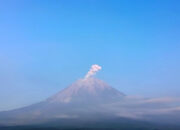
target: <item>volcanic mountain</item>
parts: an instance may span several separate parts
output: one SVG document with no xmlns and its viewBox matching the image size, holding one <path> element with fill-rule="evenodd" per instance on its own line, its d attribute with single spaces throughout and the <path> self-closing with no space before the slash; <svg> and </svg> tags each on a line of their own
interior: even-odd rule
<svg viewBox="0 0 180 130">
<path fill-rule="evenodd" d="M 77 81 L 68 87 L 61 91 L 44 101 L 33 105 L 18 109 L 10 111 L 1 112 L 0 115 L 0 123 L 3 124 L 9 124 L 13 125 L 20 124 L 20 125 L 27 124 L 41 123 L 45 121 L 57 119 L 69 119 L 76 118 L 80 119 L 85 118 L 96 118 L 98 114 L 103 115 L 108 115 L 108 112 L 103 112 L 102 108 L 101 104 L 102 105 L 119 101 L 125 97 L 125 95 L 117 90 L 113 88 L 103 81 L 96 78 L 90 77 L 89 78 L 81 79 Z"/>
<path fill-rule="evenodd" d="M 132 130 L 141 128 L 142 129 L 160 128 L 159 127 L 151 123 L 155 121 L 157 123 L 169 123 L 174 125 L 170 129 L 175 130 L 174 124 L 176 125 L 180 123 L 180 104 L 175 102 L 171 99 L 154 99 L 130 97 L 115 89 L 103 81 L 96 78 L 86 76 L 88 77 L 77 81 L 68 87 L 64 89 L 56 94 L 50 97 L 44 101 L 25 107 L 9 111 L 0 112 L 0 129 L 6 129 L 6 126 L 13 126 L 12 130 L 17 129 L 14 126 L 18 126 L 17 128 L 19 130 L 23 130 L 32 126 L 36 128 L 43 127 L 41 128 L 52 126 L 50 127 L 65 128 L 118 128 Z M 162 127 L 161 129 L 165 130 L 166 127 Z M 179 130 L 180 126 L 176 129 Z M 176 121 L 172 120 L 176 118 Z"/>
</svg>

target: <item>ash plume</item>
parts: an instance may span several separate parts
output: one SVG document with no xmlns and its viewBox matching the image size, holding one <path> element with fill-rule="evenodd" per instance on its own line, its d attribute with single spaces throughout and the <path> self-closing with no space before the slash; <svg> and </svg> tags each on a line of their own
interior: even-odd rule
<svg viewBox="0 0 180 130">
<path fill-rule="evenodd" d="M 102 69 L 102 67 L 96 64 L 95 64 L 91 66 L 91 68 L 86 75 L 85 78 L 86 79 L 96 74 L 96 72 L 97 72 Z"/>
</svg>

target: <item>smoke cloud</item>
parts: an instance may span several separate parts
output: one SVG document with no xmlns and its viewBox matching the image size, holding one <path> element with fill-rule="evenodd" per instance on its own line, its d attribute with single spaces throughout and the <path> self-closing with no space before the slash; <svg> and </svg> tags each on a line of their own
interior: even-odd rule
<svg viewBox="0 0 180 130">
<path fill-rule="evenodd" d="M 86 75 L 85 78 L 86 79 L 96 74 L 96 72 L 97 72 L 102 69 L 102 67 L 96 64 L 95 64 L 91 66 L 91 68 Z"/>
</svg>

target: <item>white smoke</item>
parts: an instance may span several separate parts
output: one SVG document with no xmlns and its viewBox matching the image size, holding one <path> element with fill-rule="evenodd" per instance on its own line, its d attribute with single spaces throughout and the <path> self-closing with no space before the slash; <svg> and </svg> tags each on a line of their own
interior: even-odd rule
<svg viewBox="0 0 180 130">
<path fill-rule="evenodd" d="M 102 67 L 96 64 L 95 64 L 91 66 L 91 68 L 86 75 L 85 78 L 86 79 L 96 74 L 96 72 L 97 72 L 102 69 Z"/>
</svg>

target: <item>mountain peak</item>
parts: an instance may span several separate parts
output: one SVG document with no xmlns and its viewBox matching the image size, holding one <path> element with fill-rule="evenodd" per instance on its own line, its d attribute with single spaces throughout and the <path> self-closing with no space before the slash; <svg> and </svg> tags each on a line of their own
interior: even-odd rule
<svg viewBox="0 0 180 130">
<path fill-rule="evenodd" d="M 86 102 L 92 101 L 91 102 L 106 100 L 118 98 L 124 96 L 124 94 L 113 88 L 103 81 L 96 78 L 90 77 L 88 78 L 78 80 L 68 87 L 48 99 L 49 102 L 59 102 L 63 103 Z"/>
<path fill-rule="evenodd" d="M 82 88 L 86 88 L 90 90 L 97 88 L 100 89 L 110 88 L 110 86 L 108 84 L 101 80 L 93 77 L 88 77 L 90 78 L 81 79 L 77 81 L 73 84 L 71 84 L 80 87 L 78 88 L 84 87 Z"/>
</svg>

